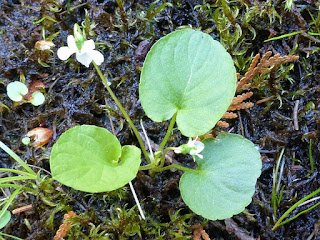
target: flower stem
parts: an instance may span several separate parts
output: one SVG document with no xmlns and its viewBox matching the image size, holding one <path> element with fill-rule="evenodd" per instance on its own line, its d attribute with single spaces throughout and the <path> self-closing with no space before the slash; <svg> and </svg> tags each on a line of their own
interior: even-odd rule
<svg viewBox="0 0 320 240">
<path fill-rule="evenodd" d="M 141 167 L 140 165 L 139 170 L 150 170 L 154 172 L 161 172 L 166 170 L 173 169 L 173 168 L 187 172 L 196 171 L 196 170 L 191 168 L 185 167 L 181 165 L 177 164 L 173 164 L 165 167 L 156 167 L 152 165 L 154 164 L 150 164 L 142 166 Z"/>
<path fill-rule="evenodd" d="M 166 144 L 171 134 L 173 128 L 175 124 L 176 120 L 177 113 L 175 113 L 172 118 L 170 123 L 166 134 L 162 142 L 159 147 L 158 151 L 156 152 L 161 152 Z"/>
<path fill-rule="evenodd" d="M 105 86 L 112 98 L 115 102 L 119 108 L 123 115 L 133 131 L 141 147 L 141 149 L 148 163 L 150 163 L 150 159 L 142 139 L 137 129 L 133 123 L 129 116 L 122 105 L 117 98 L 111 89 L 108 85 L 108 82 L 102 73 L 100 69 L 93 60 L 93 64 L 98 74 Z"/>
<path fill-rule="evenodd" d="M 197 171 L 194 169 L 182 166 L 178 164 L 174 164 L 161 168 L 156 169 L 153 171 L 159 171 L 159 172 L 175 168 L 179 170 L 181 170 L 186 172 Z"/>
<path fill-rule="evenodd" d="M 139 171 L 144 170 L 149 170 L 154 168 L 155 167 L 151 164 L 146 164 L 148 165 L 141 166 L 139 167 Z"/>
<path fill-rule="evenodd" d="M 160 163 L 159 167 L 162 168 L 164 165 L 165 161 L 165 157 L 166 153 L 170 150 L 174 150 L 178 148 L 175 147 L 170 147 L 166 148 L 161 156 Z"/>
</svg>

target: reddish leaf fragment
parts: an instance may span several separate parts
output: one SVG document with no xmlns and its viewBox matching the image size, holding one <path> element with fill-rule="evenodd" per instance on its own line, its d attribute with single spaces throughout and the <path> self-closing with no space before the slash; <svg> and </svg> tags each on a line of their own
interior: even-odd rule
<svg viewBox="0 0 320 240">
<path fill-rule="evenodd" d="M 44 83 L 40 81 L 35 80 L 31 82 L 28 89 L 28 93 L 24 96 L 24 99 L 28 100 L 26 101 L 31 101 L 32 99 L 32 94 L 35 92 L 41 92 L 41 90 L 45 89 L 45 85 Z"/>
<path fill-rule="evenodd" d="M 53 131 L 50 129 L 41 127 L 37 127 L 27 133 L 27 136 L 33 139 L 35 141 L 32 143 L 32 147 L 34 147 L 37 149 L 41 147 L 50 141 L 51 138 L 53 134 Z"/>
</svg>

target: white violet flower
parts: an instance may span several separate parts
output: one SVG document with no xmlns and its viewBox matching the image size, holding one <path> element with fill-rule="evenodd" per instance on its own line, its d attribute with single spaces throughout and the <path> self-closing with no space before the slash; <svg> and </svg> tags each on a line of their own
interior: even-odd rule
<svg viewBox="0 0 320 240">
<path fill-rule="evenodd" d="M 87 67 L 89 67 L 90 63 L 93 61 L 98 65 L 102 64 L 103 60 L 104 62 L 104 57 L 99 51 L 95 50 L 95 44 L 93 40 L 85 40 L 84 33 L 82 34 L 78 25 L 79 24 L 75 24 L 74 27 L 74 36 L 70 35 L 67 38 L 67 42 L 68 46 L 66 47 L 60 47 L 57 52 L 58 57 L 62 60 L 67 60 L 72 54 L 76 53 L 76 58 L 79 62 Z"/>
<path fill-rule="evenodd" d="M 203 159 L 203 156 L 199 153 L 202 152 L 204 148 L 204 144 L 200 141 L 197 141 L 198 136 L 195 140 L 193 140 L 190 138 L 187 144 L 184 144 L 174 150 L 175 152 L 176 153 L 189 154 L 193 156 L 197 156 L 201 159 Z"/>
<path fill-rule="evenodd" d="M 199 154 L 204 148 L 204 144 L 200 141 L 196 141 L 196 139 L 192 141 L 188 140 L 190 141 L 186 144 L 191 148 L 194 148 L 190 151 L 190 155 L 195 155 L 199 157 L 201 159 L 203 159 L 203 156 L 200 154 Z"/>
</svg>

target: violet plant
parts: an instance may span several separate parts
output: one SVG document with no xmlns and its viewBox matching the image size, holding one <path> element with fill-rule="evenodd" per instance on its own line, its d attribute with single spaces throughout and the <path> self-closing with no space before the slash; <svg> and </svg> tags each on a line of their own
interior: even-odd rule
<svg viewBox="0 0 320 240">
<path fill-rule="evenodd" d="M 76 23 L 74 29 L 74 36 L 68 36 L 68 47 L 63 47 L 58 50 L 58 57 L 65 61 L 71 54 L 76 53 L 76 59 L 87 67 L 92 63 L 106 88 L 117 105 L 133 131 L 140 145 L 141 149 L 135 146 L 121 146 L 117 138 L 104 128 L 88 125 L 76 126 L 64 132 L 53 146 L 50 159 L 50 168 L 55 179 L 62 183 L 75 189 L 91 193 L 111 191 L 126 185 L 134 178 L 139 170 L 149 170 L 153 172 L 158 172 L 174 168 L 185 171 L 180 181 L 180 187 L 182 198 L 192 211 L 210 220 L 225 219 L 241 212 L 250 202 L 255 190 L 256 181 L 261 172 L 261 164 L 260 155 L 253 143 L 237 134 L 224 133 L 215 138 L 206 139 L 202 141 L 189 140 L 187 144 L 175 147 L 165 147 L 175 125 L 184 136 L 191 137 L 200 136 L 212 129 L 225 112 L 230 104 L 235 93 L 236 85 L 236 73 L 232 59 L 220 43 L 214 40 L 208 34 L 190 29 L 177 30 L 162 38 L 153 45 L 146 58 L 142 69 L 139 89 L 142 106 L 147 116 L 154 121 L 159 122 L 171 119 L 167 132 L 157 151 L 153 154 L 148 153 L 140 135 L 124 108 L 112 91 L 108 82 L 98 67 L 103 61 L 103 55 L 94 49 L 94 42 L 87 39 L 84 33 Z M 197 168 L 193 169 L 177 164 L 165 166 L 165 154 L 171 150 L 183 154 L 191 154 L 197 164 Z M 141 150 L 147 162 L 146 165 L 141 166 Z"/>
</svg>

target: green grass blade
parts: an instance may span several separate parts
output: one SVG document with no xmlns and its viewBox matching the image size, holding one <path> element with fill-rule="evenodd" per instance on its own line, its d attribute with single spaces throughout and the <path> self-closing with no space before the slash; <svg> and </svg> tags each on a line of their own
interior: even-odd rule
<svg viewBox="0 0 320 240">
<path fill-rule="evenodd" d="M 285 149 L 286 148 L 282 148 L 282 149 L 279 156 L 277 160 L 276 166 L 273 172 L 273 185 L 271 199 L 271 205 L 273 209 L 274 217 L 274 221 L 276 218 L 277 206 L 278 198 L 277 193 L 278 195 L 280 180 L 281 182 L 281 174 L 279 174 L 279 181 L 278 179 L 278 175 L 280 164 L 282 161 L 282 157 L 284 153 Z"/>
<path fill-rule="evenodd" d="M 0 231 L 0 236 L 10 237 L 10 238 L 18 240 L 24 240 L 18 237 L 13 236 L 8 234 L 2 233 Z"/>
<path fill-rule="evenodd" d="M 292 206 L 281 216 L 272 229 L 273 231 L 280 226 L 284 218 L 296 208 L 302 203 L 311 198 L 319 193 L 320 193 L 320 188 L 317 189 L 317 190 L 308 195 L 302 199 L 300 200 Z M 287 223 L 287 220 L 286 221 Z"/>
<path fill-rule="evenodd" d="M 300 30 L 302 31 L 298 31 L 290 33 L 275 37 L 265 40 L 264 42 L 268 42 L 274 40 L 276 40 L 291 36 L 299 34 L 303 32 L 305 32 L 305 30 Z"/>
<path fill-rule="evenodd" d="M 307 209 L 300 212 L 291 218 L 288 219 L 280 223 L 279 226 L 283 225 L 295 219 L 300 216 L 300 215 L 305 213 L 311 210 L 319 205 L 320 205 L 320 202 L 311 207 Z"/>
<path fill-rule="evenodd" d="M 26 180 L 33 179 L 37 179 L 37 176 L 15 176 L 13 177 L 8 177 L 2 178 L 0 179 L 0 183 L 4 183 L 18 180 Z"/>
<path fill-rule="evenodd" d="M 29 191 L 34 192 L 37 190 L 30 188 L 19 185 L 13 184 L 0 184 L 0 188 L 7 188 L 5 187 L 10 188 L 21 188 L 25 190 L 31 192 Z"/>
<path fill-rule="evenodd" d="M 14 169 L 6 168 L 0 168 L 0 172 L 12 172 L 18 174 L 20 174 L 28 176 L 33 176 L 35 175 L 28 172 L 18 170 Z"/>
<path fill-rule="evenodd" d="M 283 193 L 285 186 L 282 186 L 278 199 L 278 207 L 280 204 L 282 199 Z"/>
<path fill-rule="evenodd" d="M 0 218 L 2 218 L 5 212 L 11 204 L 16 196 L 20 193 L 21 187 L 17 189 L 16 189 L 9 198 L 7 201 L 6 199 L 6 203 L 2 209 L 1 208 L 0 214 Z"/>
<path fill-rule="evenodd" d="M 1 148 L 15 160 L 28 172 L 33 175 L 36 176 L 36 174 L 23 160 L 8 147 L 1 141 L 0 142 L 0 148 Z"/>
<path fill-rule="evenodd" d="M 309 35 L 316 36 L 320 36 L 320 33 L 308 32 Z"/>
</svg>

